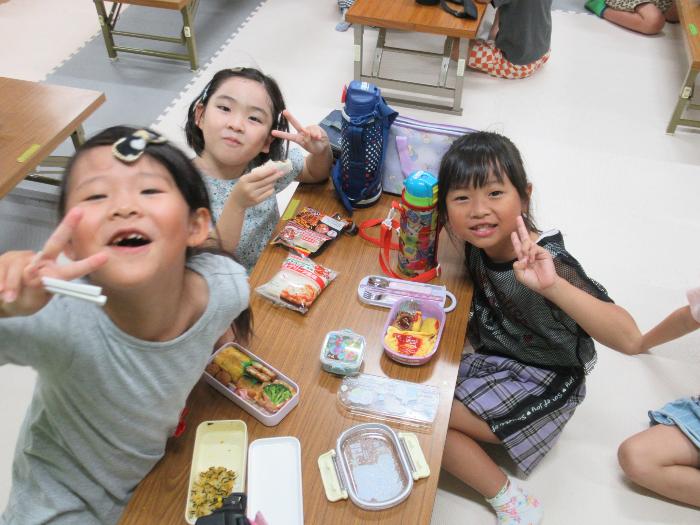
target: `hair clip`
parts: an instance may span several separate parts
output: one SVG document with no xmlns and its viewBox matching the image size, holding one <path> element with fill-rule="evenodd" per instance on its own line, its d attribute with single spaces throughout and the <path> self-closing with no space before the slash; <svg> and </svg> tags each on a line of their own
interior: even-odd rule
<svg viewBox="0 0 700 525">
<path fill-rule="evenodd" d="M 168 141 L 164 137 L 154 132 L 144 129 L 139 129 L 129 136 L 121 138 L 114 143 L 112 147 L 112 152 L 114 157 L 126 163 L 131 163 L 139 159 L 149 144 L 162 144 Z"/>
</svg>

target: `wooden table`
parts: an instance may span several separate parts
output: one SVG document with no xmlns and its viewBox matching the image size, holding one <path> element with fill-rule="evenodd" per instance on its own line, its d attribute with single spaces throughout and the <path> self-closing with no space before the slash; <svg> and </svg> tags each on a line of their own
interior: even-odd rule
<svg viewBox="0 0 700 525">
<path fill-rule="evenodd" d="M 418 4 L 413 0 L 357 0 L 346 14 L 346 20 L 354 24 L 354 79 L 368 81 L 381 87 L 406 92 L 411 94 L 428 95 L 450 99 L 448 104 L 430 102 L 411 96 L 385 96 L 386 99 L 399 105 L 450 113 L 462 114 L 461 102 L 464 72 L 466 65 L 468 41 L 476 36 L 486 8 L 486 4 L 475 3 L 478 10 L 478 18 L 474 20 L 457 18 L 443 10 L 439 5 L 429 6 Z M 423 55 L 441 59 L 436 84 L 428 84 L 384 77 L 380 75 L 380 67 L 384 51 Z M 386 45 L 386 29 L 410 31 L 445 36 L 445 42 L 442 54 L 418 50 L 395 47 Z M 379 32 L 370 74 L 363 74 L 363 35 L 365 26 L 378 27 Z M 451 61 L 452 49 L 456 44 L 458 51 L 455 88 L 448 88 L 446 84 L 448 71 Z"/>
<path fill-rule="evenodd" d="M 337 279 L 322 293 L 306 315 L 274 306 L 256 294 L 250 294 L 256 332 L 249 349 L 298 383 L 301 391 L 300 402 L 277 427 L 265 427 L 202 381 L 194 388 L 188 403 L 187 430 L 180 438 L 170 440 L 165 456 L 139 486 L 121 519 L 121 525 L 183 524 L 195 429 L 201 421 L 217 419 L 244 419 L 248 426 L 248 443 L 258 438 L 292 435 L 301 441 L 305 524 L 391 523 L 404 525 L 429 523 L 436 493 L 442 455 L 458 366 L 465 338 L 467 319 L 471 298 L 471 289 L 463 277 L 463 256 L 443 233 L 438 255 L 445 272 L 439 279 L 459 298 L 457 308 L 448 314 L 439 350 L 428 364 L 418 367 L 399 365 L 385 356 L 382 349 L 383 326 L 389 310 L 367 305 L 359 301 L 356 290 L 361 278 L 369 274 L 381 274 L 378 262 L 378 248 L 357 236 L 342 235 L 315 260 L 339 272 Z M 318 356 L 327 331 L 348 328 L 367 337 L 367 349 L 362 372 L 435 385 L 441 390 L 439 412 L 431 432 L 417 432 L 431 471 L 430 477 L 416 482 L 408 499 L 397 506 L 380 512 L 363 511 L 347 500 L 330 504 L 325 496 L 317 463 L 318 456 L 334 447 L 340 432 L 356 424 L 373 420 L 359 417 L 353 418 L 341 411 L 335 398 L 342 379 L 321 370 Z M 300 207 L 311 206 L 327 213 L 342 211 L 329 183 L 325 188 L 301 185 L 293 199 L 300 199 Z M 250 279 L 251 289 L 269 280 L 279 269 L 288 251 L 278 246 L 268 246 L 253 271 Z M 385 215 L 392 198 L 385 195 L 375 207 L 356 211 L 353 218 L 358 221 Z"/>
<path fill-rule="evenodd" d="M 96 91 L 87 90 L 0 77 L 0 198 L 9 192 L 56 149 L 60 144 L 70 136 L 76 146 L 83 141 L 82 123 L 106 100 L 104 94 Z"/>
<path fill-rule="evenodd" d="M 137 54 L 188 61 L 192 70 L 197 70 L 198 64 L 194 27 L 194 20 L 199 0 L 108 0 L 113 3 L 108 15 L 104 0 L 94 0 L 108 55 L 113 60 L 117 60 L 117 52 Z M 181 14 L 183 24 L 178 37 L 160 35 L 117 30 L 116 26 L 121 12 L 122 4 L 173 10 L 178 10 Z M 121 36 L 179 44 L 185 47 L 187 54 L 176 53 L 143 48 L 136 48 L 119 45 L 114 42 L 114 36 Z"/>
<path fill-rule="evenodd" d="M 689 59 L 689 71 L 681 88 L 675 108 L 667 128 L 667 133 L 673 134 L 678 125 L 700 128 L 700 120 L 684 117 L 686 109 L 700 110 L 700 104 L 691 103 L 693 96 L 696 80 L 700 71 L 700 3 L 696 0 L 677 0 L 676 5 L 680 20 L 681 28 L 683 32 Z"/>
</svg>

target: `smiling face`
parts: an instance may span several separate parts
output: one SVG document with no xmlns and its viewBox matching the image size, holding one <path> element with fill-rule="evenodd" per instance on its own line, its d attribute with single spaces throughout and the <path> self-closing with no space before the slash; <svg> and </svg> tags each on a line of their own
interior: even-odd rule
<svg viewBox="0 0 700 525">
<path fill-rule="evenodd" d="M 273 139 L 271 132 L 273 121 L 273 104 L 265 88 L 260 82 L 240 77 L 232 77 L 222 83 L 209 98 L 205 107 L 200 104 L 195 111 L 195 123 L 202 132 L 205 146 L 201 156 L 229 168 L 241 168 L 241 173 L 258 154 L 268 152 Z"/>
<path fill-rule="evenodd" d="M 71 171 L 67 189 L 66 210 L 79 205 L 83 210 L 83 217 L 73 233 L 66 255 L 74 259 L 80 259 L 103 250 L 109 255 L 108 262 L 90 277 L 95 282 L 108 288 L 128 288 L 145 284 L 162 272 L 183 271 L 187 248 L 196 246 L 206 239 L 209 225 L 209 213 L 204 207 L 192 212 L 168 170 L 146 154 L 132 164 L 125 164 L 113 157 L 110 146 L 100 146 L 85 151 L 76 161 Z"/>
<path fill-rule="evenodd" d="M 516 231 L 516 218 L 528 210 L 528 202 L 523 202 L 517 190 L 507 177 L 503 176 L 500 181 L 492 172 L 481 187 L 470 186 L 452 189 L 447 193 L 446 202 L 448 220 L 453 233 L 463 240 L 484 251 L 494 262 L 503 262 L 513 260 L 516 256 L 510 238 L 511 233 Z M 531 185 L 527 185 L 528 200 L 531 193 Z"/>
</svg>

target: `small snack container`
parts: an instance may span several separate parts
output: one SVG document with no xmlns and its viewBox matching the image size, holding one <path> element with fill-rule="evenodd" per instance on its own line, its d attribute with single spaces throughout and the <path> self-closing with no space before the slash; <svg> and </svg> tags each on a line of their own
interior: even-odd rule
<svg viewBox="0 0 700 525">
<path fill-rule="evenodd" d="M 301 451 L 299 439 L 291 436 L 257 439 L 250 444 L 248 455 L 248 500 L 247 511 L 248 517 L 252 520 L 257 512 L 261 512 L 268 524 L 279 525 L 304 525 L 303 508 Z"/>
<path fill-rule="evenodd" d="M 438 388 L 432 385 L 415 383 L 368 374 L 361 373 L 343 378 L 337 394 L 338 401 L 342 408 L 354 416 L 363 416 L 410 426 L 422 431 L 430 431 L 437 414 L 440 396 Z"/>
<path fill-rule="evenodd" d="M 429 476 L 430 471 L 415 434 L 401 432 L 397 433 L 389 426 L 379 423 L 365 423 L 349 428 L 338 437 L 335 449 L 323 454 L 317 459 L 327 499 L 332 502 L 349 498 L 356 505 L 366 510 L 381 510 L 396 506 L 408 497 L 416 480 Z"/>
<path fill-rule="evenodd" d="M 277 425 L 299 402 L 300 388 L 294 381 L 246 349 L 234 343 L 228 343 L 215 352 L 210 359 L 204 373 L 205 381 L 252 416 L 267 426 Z"/>
<path fill-rule="evenodd" d="M 206 493 L 199 481 L 200 475 L 206 477 L 210 488 L 222 479 L 231 478 L 230 471 L 235 476 L 232 487 L 221 487 L 222 497 L 226 497 L 232 492 L 243 492 L 245 488 L 247 440 L 247 426 L 243 420 L 218 420 L 216 421 L 203 421 L 197 428 L 188 487 L 185 517 L 186 522 L 191 525 L 195 524 L 198 514 L 207 504 L 202 501 Z M 229 471 L 228 475 L 221 469 Z M 206 510 L 205 516 L 211 512 Z"/>
<path fill-rule="evenodd" d="M 320 358 L 323 370 L 332 373 L 340 375 L 353 375 L 357 373 L 361 367 L 366 344 L 365 338 L 361 335 L 355 333 L 347 328 L 339 331 L 331 331 L 327 334 L 321 349 Z"/>
<path fill-rule="evenodd" d="M 384 335 L 383 344 L 385 352 L 391 359 L 400 363 L 414 366 L 423 364 L 430 360 L 437 351 L 445 324 L 446 316 L 442 306 L 435 301 L 422 299 L 403 298 L 394 303 L 388 315 L 384 328 Z M 391 348 L 387 342 L 393 337 L 397 342 L 398 351 Z M 396 327 L 397 323 L 401 324 L 400 315 L 407 325 L 400 329 Z M 422 351 L 420 346 L 433 345 L 428 351 Z M 434 327 L 436 321 L 438 326 Z"/>
</svg>

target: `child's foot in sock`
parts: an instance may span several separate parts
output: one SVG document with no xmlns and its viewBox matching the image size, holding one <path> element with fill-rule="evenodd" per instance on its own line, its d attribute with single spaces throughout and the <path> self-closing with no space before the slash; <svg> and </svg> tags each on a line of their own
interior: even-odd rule
<svg viewBox="0 0 700 525">
<path fill-rule="evenodd" d="M 588 0 L 585 4 L 585 8 L 602 18 L 605 10 L 607 6 L 606 5 L 605 0 Z"/>
<path fill-rule="evenodd" d="M 347 11 L 347 9 L 341 9 L 342 20 L 335 26 L 335 30 L 341 32 L 345 32 L 351 25 L 350 23 L 345 20 L 345 15 Z"/>
<path fill-rule="evenodd" d="M 543 510 L 539 500 L 529 495 L 519 487 L 516 486 L 509 480 L 497 495 L 492 498 L 487 500 L 492 506 L 496 512 L 499 525 L 539 525 L 543 516 Z"/>
</svg>

